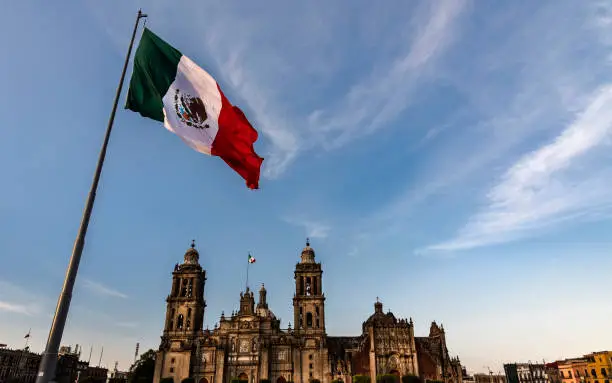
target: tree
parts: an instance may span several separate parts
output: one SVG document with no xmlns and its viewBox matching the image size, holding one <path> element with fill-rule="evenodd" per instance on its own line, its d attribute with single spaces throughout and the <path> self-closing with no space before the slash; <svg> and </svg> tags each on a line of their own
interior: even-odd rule
<svg viewBox="0 0 612 383">
<path fill-rule="evenodd" d="M 402 377 L 402 383 L 420 383 L 420 379 L 418 376 L 412 375 L 405 375 L 403 376 Z"/>
<path fill-rule="evenodd" d="M 130 367 L 129 374 L 128 383 L 152 383 L 154 374 L 156 354 L 154 350 L 150 349 L 141 355 L 139 359 Z"/>
<path fill-rule="evenodd" d="M 379 375 L 376 377 L 377 383 L 399 383 L 399 377 L 395 375 L 391 374 L 381 374 L 383 375 Z"/>
<path fill-rule="evenodd" d="M 353 383 L 370 383 L 371 378 L 369 377 L 371 376 L 358 374 L 353 376 Z"/>
</svg>

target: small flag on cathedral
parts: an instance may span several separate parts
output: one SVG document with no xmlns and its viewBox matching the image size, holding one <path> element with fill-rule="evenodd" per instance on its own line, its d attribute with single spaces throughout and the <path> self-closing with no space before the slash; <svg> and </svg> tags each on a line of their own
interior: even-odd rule
<svg viewBox="0 0 612 383">
<path fill-rule="evenodd" d="M 254 151 L 254 144 L 258 137 L 257 133 L 241 110 L 229 102 L 213 77 L 194 62 L 146 28 L 145 28 L 135 55 L 133 71 L 125 107 L 144 116 L 164 123 L 165 128 L 177 135 L 189 146 L 200 153 L 219 157 L 245 180 L 248 188 L 258 190 L 261 164 L 264 160 Z"/>
<path fill-rule="evenodd" d="M 248 256 L 248 263 L 250 263 L 251 264 L 256 262 L 256 260 L 250 253 Z"/>
</svg>

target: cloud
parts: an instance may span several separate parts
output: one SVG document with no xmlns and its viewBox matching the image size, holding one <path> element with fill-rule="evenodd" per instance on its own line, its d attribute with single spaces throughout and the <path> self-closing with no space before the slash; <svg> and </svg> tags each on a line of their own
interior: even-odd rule
<svg viewBox="0 0 612 383">
<path fill-rule="evenodd" d="M 426 75 L 430 73 L 435 60 L 441 57 L 453 38 L 458 34 L 457 21 L 467 2 L 459 0 L 446 0 L 433 3 L 428 3 L 421 9 L 417 11 L 414 18 L 418 23 L 415 34 L 409 48 L 397 57 L 388 66 L 378 67 L 361 82 L 354 84 L 347 93 L 340 104 L 332 108 L 315 110 L 309 117 L 311 127 L 318 133 L 324 135 L 323 144 L 329 148 L 340 146 L 356 138 L 370 134 L 394 120 L 402 112 L 410 106 L 413 93 Z"/>
<path fill-rule="evenodd" d="M 0 311 L 8 312 L 30 316 L 38 315 L 41 311 L 46 300 L 37 295 L 31 293 L 22 288 L 21 287 L 9 282 L 0 280 Z"/>
<path fill-rule="evenodd" d="M 553 141 L 524 156 L 509 168 L 487 195 L 488 203 L 484 209 L 471 218 L 467 224 L 454 239 L 427 248 L 434 251 L 449 251 L 466 249 L 503 242 L 533 234 L 539 229 L 572 219 L 588 217 L 592 213 L 612 207 L 612 195 L 608 192 L 612 187 L 612 166 L 602 166 L 605 153 L 609 149 L 612 136 L 612 84 L 604 86 L 596 92 L 587 108 Z"/>
<path fill-rule="evenodd" d="M 324 223 L 299 217 L 294 217 L 292 218 L 283 218 L 284 221 L 295 226 L 299 226 L 305 228 L 305 233 L 308 238 L 318 238 L 322 239 L 327 238 L 331 230 L 330 226 Z"/>
<path fill-rule="evenodd" d="M 0 311 L 4 311 L 32 316 L 38 313 L 39 309 L 38 307 L 30 305 L 17 304 L 4 301 L 0 301 Z"/>
<path fill-rule="evenodd" d="M 138 322 L 115 322 L 115 325 L 119 327 L 130 328 L 136 328 L 140 325 L 139 324 Z"/>
<path fill-rule="evenodd" d="M 84 287 L 95 293 L 99 295 L 103 295 L 125 299 L 129 297 L 123 293 L 106 286 L 102 284 L 88 279 L 83 280 Z"/>
<path fill-rule="evenodd" d="M 466 214 L 461 210 L 469 207 L 472 199 L 484 194 L 500 179 L 502 171 L 509 168 L 527 153 L 538 150 L 547 139 L 558 136 L 564 128 L 569 126 L 578 113 L 586 111 L 600 88 L 612 80 L 607 62 L 612 24 L 603 22 L 599 12 L 568 2 L 545 5 L 534 3 L 533 8 L 503 10 L 487 14 L 488 23 L 462 32 L 471 43 L 461 45 L 462 53 L 452 57 L 438 74 L 445 84 L 451 84 L 464 99 L 456 113 L 444 118 L 439 125 L 430 127 L 425 139 L 415 147 L 422 150 L 418 167 L 402 191 L 372 214 L 364 218 L 365 226 L 372 222 L 371 236 L 394 235 L 404 232 L 414 225 L 413 215 L 427 203 L 443 203 L 459 195 L 459 205 L 451 206 L 447 214 Z M 570 28 L 549 29 L 548 24 L 549 19 L 562 19 Z M 592 161 L 590 172 L 607 172 L 600 167 L 602 162 Z M 601 175 L 581 182 L 596 183 L 603 179 Z M 563 219 L 571 219 L 571 215 L 565 215 Z M 566 182 L 572 182 L 569 174 Z"/>
</svg>

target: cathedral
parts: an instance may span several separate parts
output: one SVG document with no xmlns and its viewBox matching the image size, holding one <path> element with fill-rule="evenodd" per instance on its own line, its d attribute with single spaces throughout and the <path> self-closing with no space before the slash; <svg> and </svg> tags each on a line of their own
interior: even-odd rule
<svg viewBox="0 0 612 383">
<path fill-rule="evenodd" d="M 293 299 L 294 327 L 282 328 L 280 321 L 268 307 L 265 287 L 260 287 L 256 304 L 254 292 L 247 287 L 240 295 L 239 311 L 227 316 L 223 313 L 213 330 L 203 329 L 203 322 L 206 305 L 204 294 L 206 272 L 199 263 L 199 254 L 194 244 L 185 252 L 183 264 L 176 265 L 172 275 L 172 287 L 167 299 L 166 319 L 156 360 L 154 383 L 159 383 L 161 379 L 171 377 L 177 383 L 188 377 L 194 378 L 196 383 L 228 383 L 236 379 L 252 383 L 268 380 L 273 383 L 330 383 L 335 380 L 351 383 L 354 375 L 366 375 L 374 383 L 378 375 L 391 374 L 401 377 L 407 375 L 417 375 L 423 383 L 432 380 L 454 383 L 462 383 L 462 371 L 459 359 L 450 357 L 446 345 L 444 327 L 433 322 L 427 337 L 415 337 L 412 319 L 397 318 L 390 312 L 384 313 L 382 303 L 376 300 L 373 314 L 363 323 L 361 335 L 352 337 L 336 337 L 327 335 L 325 327 L 325 296 L 323 292 L 322 267 L 315 259 L 315 253 L 308 240 L 294 271 L 295 291 Z"/>
</svg>

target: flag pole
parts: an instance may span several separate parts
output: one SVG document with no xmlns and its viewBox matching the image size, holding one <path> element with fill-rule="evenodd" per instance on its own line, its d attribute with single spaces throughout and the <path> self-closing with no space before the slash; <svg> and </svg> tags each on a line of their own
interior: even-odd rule
<svg viewBox="0 0 612 383">
<path fill-rule="evenodd" d="M 248 290 L 248 279 L 249 273 L 250 259 L 250 255 L 251 255 L 249 251 L 249 259 L 247 263 L 246 281 L 245 291 L 245 293 L 247 288 Z"/>
<path fill-rule="evenodd" d="M 134 41 L 140 18 L 148 17 L 139 10 L 137 16 L 120 79 L 116 92 L 103 143 L 100 151 L 96 168 L 90 191 L 87 198 L 81 222 L 73 248 L 72 253 L 66 273 L 64 283 L 59 297 L 45 350 L 42 356 L 35 383 L 46 383 L 54 379 L 59 348 L 68 313 L 73 290 L 83 249 L 87 230 L 105 157 L 117 107 Z"/>
</svg>

